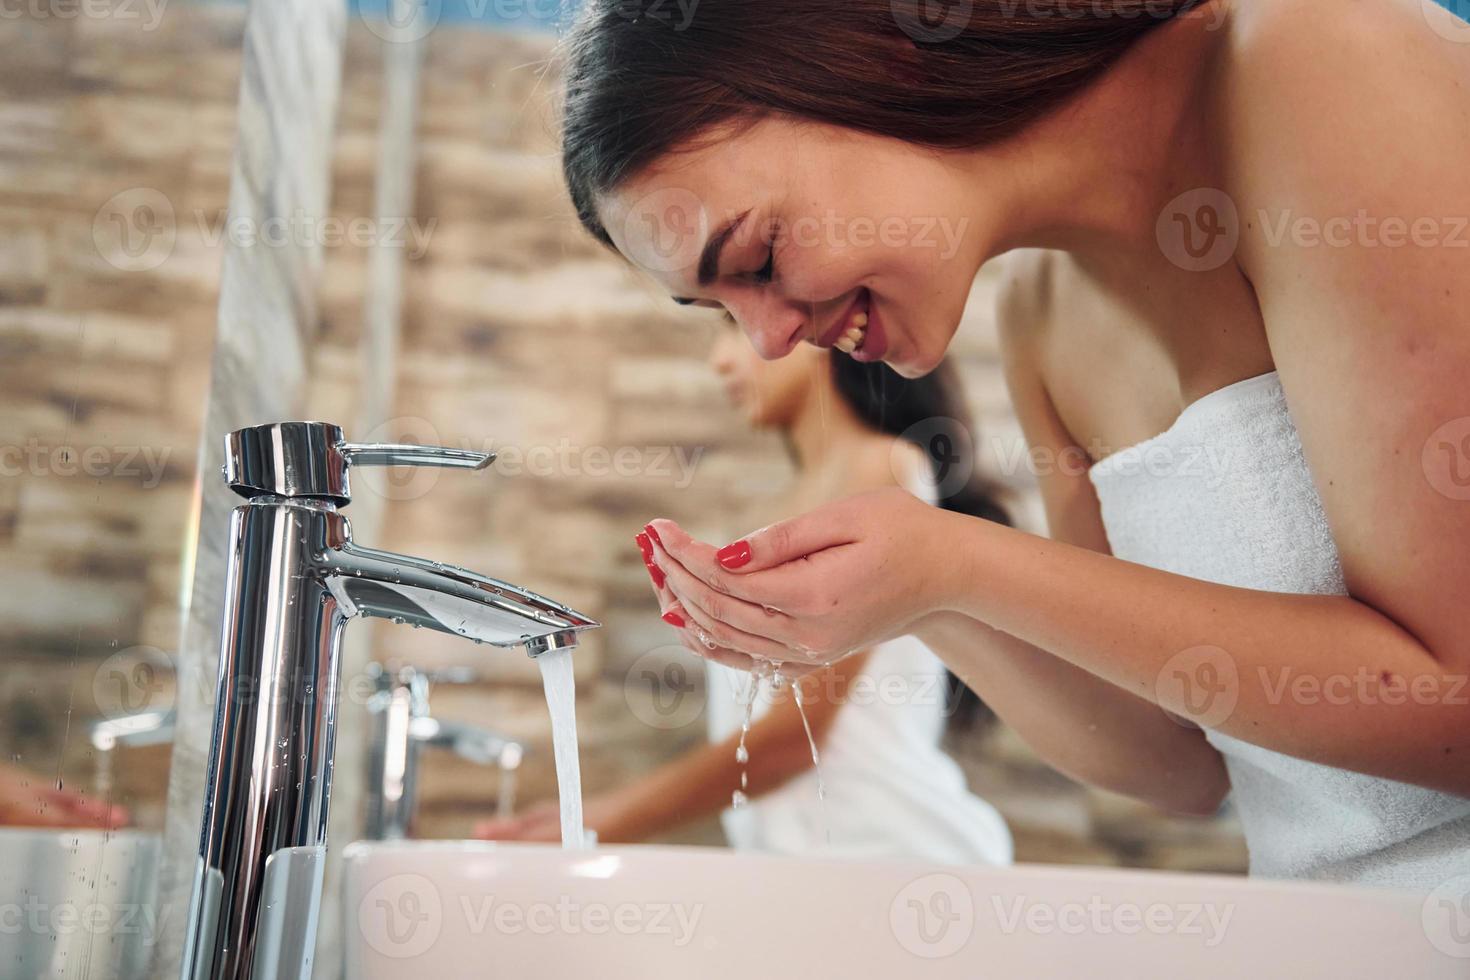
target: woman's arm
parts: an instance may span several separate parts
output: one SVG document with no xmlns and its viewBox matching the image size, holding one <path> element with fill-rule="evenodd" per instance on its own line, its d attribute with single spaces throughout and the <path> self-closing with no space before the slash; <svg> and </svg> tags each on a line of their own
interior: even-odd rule
<svg viewBox="0 0 1470 980">
<path fill-rule="evenodd" d="M 1173 718 L 1155 705 L 1035 646 L 960 613 L 938 613 L 919 621 L 914 632 L 1048 763 L 1069 776 L 1179 812 L 1207 815 L 1216 811 L 1230 786 L 1222 759 L 1197 726 Z M 1056 414 L 1038 368 L 1037 346 L 1045 326 L 1030 293 L 1039 277 L 1029 272 L 1009 278 L 998 309 L 1008 389 L 1029 448 L 1057 464 L 1039 470 L 1037 477 L 1051 537 L 1106 554 L 1109 548 L 1097 498 L 1086 473 L 1088 457 Z"/>
<path fill-rule="evenodd" d="M 1222 759 L 1197 726 L 1174 720 L 1158 707 L 1032 645 L 960 613 L 940 613 L 926 618 L 914 632 L 1051 766 L 1077 780 L 1140 799 L 1164 809 L 1191 815 L 1211 815 L 1217 811 L 1230 786 Z"/>
<path fill-rule="evenodd" d="M 1470 796 L 1470 712 L 1464 665 L 1444 663 L 1384 614 L 1351 597 L 1281 594 L 1222 586 L 1158 570 L 998 526 L 951 520 L 948 528 L 936 529 L 961 557 L 950 570 L 947 606 L 1019 637 L 1169 710 L 1250 742 L 1313 761 Z"/>
</svg>

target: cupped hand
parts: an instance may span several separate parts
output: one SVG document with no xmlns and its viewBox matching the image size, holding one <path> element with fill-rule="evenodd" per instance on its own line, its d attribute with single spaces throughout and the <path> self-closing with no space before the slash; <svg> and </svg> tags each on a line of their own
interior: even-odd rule
<svg viewBox="0 0 1470 980">
<path fill-rule="evenodd" d="M 721 549 L 695 540 L 671 520 L 657 519 L 645 528 L 652 551 L 650 568 L 665 616 L 671 611 L 699 638 L 689 649 L 712 659 L 748 669 L 753 659 L 782 662 L 784 673 L 796 674 L 790 666 L 824 666 L 867 646 L 904 634 L 911 623 L 939 608 L 938 574 L 945 562 L 942 522 L 946 514 L 899 488 L 889 488 L 842 499 L 795 518 L 767 526 Z"/>
<path fill-rule="evenodd" d="M 657 543 L 658 531 L 650 524 L 635 537 L 659 603 L 661 618 L 676 630 L 681 643 L 688 649 L 707 659 L 733 669 L 766 675 L 778 664 L 783 676 L 793 678 L 802 676 L 820 666 L 803 663 L 795 651 L 778 643 L 768 642 L 760 643 L 756 637 L 751 637 L 746 651 L 716 641 L 708 630 L 718 631 L 707 616 L 699 616 L 680 601 L 670 586 L 655 549 L 662 549 L 661 543 Z M 713 552 L 715 548 L 697 542 L 685 535 L 670 521 L 661 521 L 671 527 L 694 546 Z M 662 564 L 674 564 L 666 555 Z"/>
</svg>

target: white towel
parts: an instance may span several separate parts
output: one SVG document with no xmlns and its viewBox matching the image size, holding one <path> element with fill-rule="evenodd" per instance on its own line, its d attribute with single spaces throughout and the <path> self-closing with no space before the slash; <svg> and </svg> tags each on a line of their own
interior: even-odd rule
<svg viewBox="0 0 1470 980">
<path fill-rule="evenodd" d="M 1276 372 L 1229 385 L 1189 405 L 1168 431 L 1100 460 L 1090 471 L 1113 553 L 1120 558 L 1212 582 L 1260 590 L 1312 594 L 1347 594 L 1338 555 Z M 1470 873 L 1470 799 L 1305 761 L 1208 730 L 1205 735 L 1224 756 L 1249 849 L 1251 874 L 1269 877 L 1325 879 L 1429 891 L 1457 874 Z"/>
</svg>

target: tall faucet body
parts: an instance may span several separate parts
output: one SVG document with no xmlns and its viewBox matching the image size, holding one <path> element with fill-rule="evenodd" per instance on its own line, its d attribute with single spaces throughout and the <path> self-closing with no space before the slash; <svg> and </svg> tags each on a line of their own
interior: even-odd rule
<svg viewBox="0 0 1470 980">
<path fill-rule="evenodd" d="M 489 455 L 413 446 L 354 446 L 343 441 L 340 429 L 323 423 L 291 422 L 240 430 L 227 437 L 225 478 L 247 501 L 231 513 L 216 703 L 195 880 L 182 971 L 185 980 L 307 980 L 311 975 L 325 856 L 343 629 L 354 615 L 381 616 L 504 647 L 524 646 L 531 655 L 576 644 L 576 633 L 597 622 L 535 593 L 452 566 L 353 545 L 349 522 L 337 509 L 350 500 L 346 469 L 351 462 L 484 467 Z"/>
</svg>

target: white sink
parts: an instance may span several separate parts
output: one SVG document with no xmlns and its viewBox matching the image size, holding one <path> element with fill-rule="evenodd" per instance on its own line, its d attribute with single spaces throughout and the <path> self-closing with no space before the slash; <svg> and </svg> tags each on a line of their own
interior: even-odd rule
<svg viewBox="0 0 1470 980">
<path fill-rule="evenodd" d="M 862 863 L 739 854 L 722 849 L 618 846 L 573 853 L 549 846 L 456 842 L 359 843 L 345 850 L 347 976 L 355 980 L 476 978 L 638 980 L 708 980 L 1027 977 L 1352 978 L 1403 977 L 1466 980 L 1470 963 L 1437 939 L 1422 896 L 1397 892 L 1201 875 L 1038 866 L 942 869 L 916 863 Z"/>
<path fill-rule="evenodd" d="M 33 980 L 85 977 L 132 980 L 145 977 L 161 928 L 155 894 L 161 842 L 156 834 L 133 831 L 0 829 L 0 977 Z"/>
</svg>

